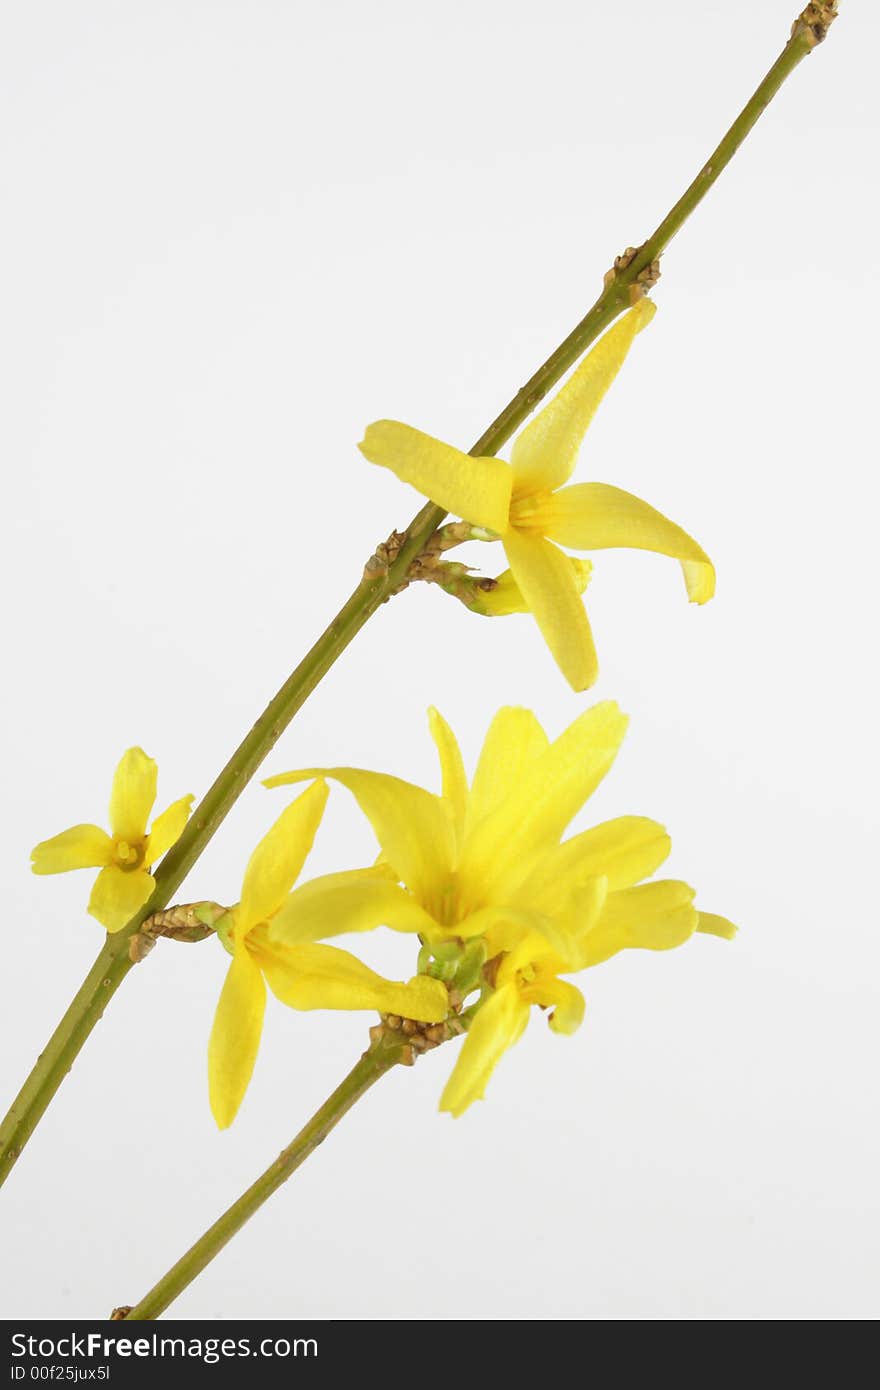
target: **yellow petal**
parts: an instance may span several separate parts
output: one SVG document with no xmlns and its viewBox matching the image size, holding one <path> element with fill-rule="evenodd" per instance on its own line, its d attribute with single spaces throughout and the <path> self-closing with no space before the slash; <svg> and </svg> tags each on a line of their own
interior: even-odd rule
<svg viewBox="0 0 880 1390">
<path fill-rule="evenodd" d="M 528 1023 L 530 1007 L 522 1001 L 515 985 L 510 984 L 495 992 L 479 1010 L 471 1024 L 455 1066 L 441 1096 L 440 1109 L 459 1117 L 475 1100 L 482 1099 L 494 1069 L 504 1052 L 518 1040 Z"/>
<path fill-rule="evenodd" d="M 383 420 L 370 425 L 359 448 L 368 461 L 387 468 L 445 510 L 473 524 L 501 533 L 507 528 L 512 480 L 510 465 L 491 457 L 473 457 L 418 430 L 395 421 Z"/>
<path fill-rule="evenodd" d="M 111 933 L 121 930 L 149 899 L 155 886 L 155 880 L 144 868 L 127 872 L 114 865 L 109 865 L 101 870 L 93 887 L 88 906 L 88 912 L 94 917 Z"/>
<path fill-rule="evenodd" d="M 440 713 L 434 707 L 430 707 L 428 712 L 430 732 L 438 752 L 441 769 L 442 795 L 449 808 L 458 841 L 462 838 L 468 798 L 468 785 L 461 753 L 455 734 Z"/>
<path fill-rule="evenodd" d="M 586 881 L 571 894 L 565 910 L 552 916 L 523 912 L 523 919 L 533 916 L 537 919 L 535 929 L 520 938 L 504 942 L 503 948 L 507 953 L 498 970 L 497 984 L 513 979 L 519 972 L 537 969 L 542 979 L 582 968 L 583 938 L 593 930 L 602 912 L 608 891 L 606 878 L 599 876 Z M 544 919 L 555 923 L 553 934 L 538 924 Z M 490 941 L 491 953 L 497 949 L 494 934 Z"/>
<path fill-rule="evenodd" d="M 667 857 L 671 848 L 671 841 L 663 826 L 647 818 L 628 816 L 605 822 L 567 840 L 542 858 L 523 890 L 524 897 L 540 911 L 553 912 L 561 908 L 574 890 L 587 880 L 599 876 L 606 877 L 610 891 L 629 887 L 654 873 Z"/>
<path fill-rule="evenodd" d="M 319 776 L 337 780 L 354 795 L 362 811 L 370 822 L 380 844 L 384 858 L 423 904 L 445 891 L 454 859 L 454 843 L 452 822 L 448 809 L 441 799 L 413 784 L 391 776 L 365 770 L 341 767 L 289 772 L 266 779 L 265 786 L 275 787 Z"/>
<path fill-rule="evenodd" d="M 391 1013 L 425 1022 L 441 1022 L 449 1012 L 448 992 L 441 981 L 418 975 L 408 983 L 388 981 L 374 972 L 356 957 L 335 947 L 318 944 L 284 946 L 270 941 L 261 929 L 250 938 L 269 987 L 282 1003 L 299 1010 L 375 1010 L 382 1013 Z"/>
<path fill-rule="evenodd" d="M 455 934 L 465 940 L 480 936 L 487 937 L 488 953 L 490 957 L 500 952 L 515 953 L 524 941 L 529 944 L 523 948 L 522 963 L 552 952 L 562 960 L 573 959 L 576 953 L 574 938 L 566 922 L 532 910 L 522 910 L 507 906 L 489 906 L 474 912 L 455 925 Z"/>
<path fill-rule="evenodd" d="M 542 978 L 521 989 L 521 996 L 525 1002 L 536 1004 L 543 1008 L 552 1008 L 553 1012 L 548 1019 L 549 1026 L 555 1032 L 566 1035 L 571 1035 L 581 1026 L 585 1012 L 585 1000 L 580 991 L 568 982 L 555 977 Z"/>
<path fill-rule="evenodd" d="M 702 603 L 713 597 L 715 585 L 714 567 L 702 548 L 681 528 L 641 499 L 616 487 L 599 483 L 585 483 L 562 489 L 546 503 L 541 512 L 544 535 L 562 545 L 577 549 L 632 548 L 661 553 L 681 561 L 690 601 Z"/>
<path fill-rule="evenodd" d="M 538 855 L 557 843 L 565 829 L 611 767 L 626 730 L 627 720 L 615 702 L 605 701 L 584 712 L 540 755 L 530 761 L 520 772 L 516 783 L 500 805 L 474 828 L 465 845 L 459 870 L 460 887 L 474 907 L 493 901 L 510 901 L 510 893 L 524 881 Z"/>
<path fill-rule="evenodd" d="M 674 948 L 688 940 L 697 927 L 698 914 L 693 905 L 694 890 L 684 883 L 675 881 L 660 881 L 634 887 L 609 894 L 595 928 L 583 937 L 581 968 L 597 965 L 623 949 L 633 948 L 659 950 Z"/>
<path fill-rule="evenodd" d="M 266 990 L 259 967 L 247 949 L 237 951 L 228 971 L 215 1014 L 208 1050 L 209 1100 L 212 1112 L 219 1129 L 226 1129 L 235 1118 L 251 1079 L 260 1043 L 266 1002 Z"/>
<path fill-rule="evenodd" d="M 187 823 L 194 799 L 192 795 L 178 799 L 153 821 L 146 849 L 146 862 L 151 865 L 156 863 L 179 839 Z"/>
<path fill-rule="evenodd" d="M 156 797 L 158 769 L 156 761 L 147 756 L 140 747 L 132 747 L 124 754 L 115 771 L 111 793 L 110 810 L 110 822 L 113 838 L 131 843 L 141 842 L 145 839 L 148 820 Z"/>
<path fill-rule="evenodd" d="M 252 854 L 245 872 L 236 928 L 237 937 L 243 937 L 258 923 L 268 920 L 281 905 L 299 874 L 311 848 L 326 804 L 328 790 L 325 783 L 318 779 L 282 813 Z"/>
<path fill-rule="evenodd" d="M 517 437 L 512 450 L 515 495 L 520 496 L 544 489 L 556 489 L 570 477 L 584 436 L 600 403 L 622 364 L 636 335 L 653 317 L 655 306 L 649 299 L 642 299 L 610 328 L 591 350 L 563 388 Z"/>
<path fill-rule="evenodd" d="M 112 849 L 110 837 L 100 827 L 90 824 L 79 824 L 37 845 L 31 853 L 33 873 L 40 875 L 54 874 L 76 869 L 102 866 L 108 863 Z"/>
<path fill-rule="evenodd" d="M 726 918 L 713 914 L 702 912 L 699 912 L 696 930 L 701 933 L 712 934 L 727 940 L 733 940 L 738 932 L 738 928 Z"/>
<path fill-rule="evenodd" d="M 470 610 L 484 616 L 495 617 L 531 612 L 515 579 L 512 572 L 509 568 L 498 577 L 492 590 L 478 590 L 474 598 L 468 604 Z M 591 577 L 592 565 L 589 560 L 567 556 L 576 588 L 579 595 L 584 593 Z"/>
<path fill-rule="evenodd" d="M 505 549 L 513 574 L 551 652 L 562 672 L 574 690 L 583 691 L 594 683 L 598 674 L 598 665 L 590 625 L 568 559 L 557 547 L 540 535 L 510 530 L 504 538 Z"/>
<path fill-rule="evenodd" d="M 549 740 L 534 713 L 526 708 L 510 706 L 500 708 L 494 717 L 485 737 L 470 793 L 466 818 L 466 834 L 470 833 L 487 815 L 499 806 L 517 785 L 524 768 L 549 747 Z"/>
<path fill-rule="evenodd" d="M 269 939 L 290 945 L 319 940 L 350 932 L 363 932 L 382 926 L 404 932 L 431 934 L 436 928 L 436 923 L 406 890 L 374 870 L 358 870 L 322 876 L 298 886 L 274 916 L 269 929 Z"/>
</svg>

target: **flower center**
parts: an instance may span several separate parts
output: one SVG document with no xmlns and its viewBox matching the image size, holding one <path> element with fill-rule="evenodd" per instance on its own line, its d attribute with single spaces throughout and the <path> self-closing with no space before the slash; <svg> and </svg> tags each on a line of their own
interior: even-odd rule
<svg viewBox="0 0 880 1390">
<path fill-rule="evenodd" d="M 132 872 L 142 867 L 145 859 L 145 842 L 134 843 L 124 840 L 116 840 L 113 847 L 113 858 L 115 865 L 125 872 Z"/>
<path fill-rule="evenodd" d="M 548 506 L 554 494 L 546 489 L 516 498 L 512 501 L 510 511 L 510 521 L 512 526 L 521 531 L 544 533 L 548 519 Z"/>
<path fill-rule="evenodd" d="M 458 900 L 458 887 L 454 873 L 430 909 L 432 915 L 440 926 L 447 927 L 452 927 L 461 919 Z"/>
</svg>

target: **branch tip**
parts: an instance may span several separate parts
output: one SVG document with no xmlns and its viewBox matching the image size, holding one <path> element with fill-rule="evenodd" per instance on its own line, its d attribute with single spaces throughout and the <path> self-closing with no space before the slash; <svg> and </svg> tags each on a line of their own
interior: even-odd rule
<svg viewBox="0 0 880 1390">
<path fill-rule="evenodd" d="M 791 39 L 803 37 L 810 49 L 823 42 L 833 21 L 838 17 L 837 0 L 830 0 L 830 3 L 809 3 L 792 24 Z"/>
</svg>

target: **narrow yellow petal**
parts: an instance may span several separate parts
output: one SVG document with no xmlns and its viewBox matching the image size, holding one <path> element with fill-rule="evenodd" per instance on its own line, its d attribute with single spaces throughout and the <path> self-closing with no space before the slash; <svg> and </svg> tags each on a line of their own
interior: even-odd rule
<svg viewBox="0 0 880 1390">
<path fill-rule="evenodd" d="M 542 858 L 523 889 L 523 898 L 540 911 L 554 912 L 562 908 L 572 892 L 588 879 L 600 876 L 606 877 L 610 891 L 626 888 L 650 876 L 666 860 L 671 848 L 671 840 L 664 828 L 655 821 L 641 817 L 627 816 L 605 822 L 567 840 Z"/>
<path fill-rule="evenodd" d="M 699 915 L 693 905 L 694 889 L 679 881 L 660 881 L 634 887 L 609 894 L 595 927 L 583 937 L 580 969 L 599 964 L 625 948 L 663 950 L 677 947 L 689 939 L 696 929 Z"/>
<path fill-rule="evenodd" d="M 570 1036 L 581 1026 L 585 1013 L 585 1001 L 581 992 L 574 986 L 568 982 L 555 977 L 537 979 L 534 984 L 529 985 L 520 990 L 523 1001 L 536 1004 L 543 1008 L 553 1008 L 548 1020 L 551 1031 Z"/>
<path fill-rule="evenodd" d="M 179 839 L 188 821 L 194 797 L 189 795 L 174 802 L 153 821 L 146 849 L 146 862 L 151 865 L 156 863 Z"/>
<path fill-rule="evenodd" d="M 441 1096 L 440 1109 L 459 1117 L 474 1101 L 482 1099 L 493 1071 L 504 1052 L 518 1040 L 528 1023 L 530 1007 L 522 1001 L 515 985 L 511 984 L 496 991 L 479 1010 L 471 1025 L 450 1077 Z"/>
<path fill-rule="evenodd" d="M 265 786 L 274 787 L 321 776 L 338 781 L 354 795 L 362 811 L 372 825 L 385 859 L 423 904 L 445 890 L 454 860 L 454 842 L 452 821 L 447 807 L 439 797 L 413 784 L 391 776 L 360 769 L 340 767 L 289 772 L 266 779 Z"/>
<path fill-rule="evenodd" d="M 549 740 L 533 711 L 520 707 L 502 707 L 495 715 L 484 740 L 468 802 L 466 821 L 466 834 L 470 834 L 474 827 L 499 806 L 517 785 L 526 766 L 549 747 Z"/>
<path fill-rule="evenodd" d="M 112 850 L 112 842 L 104 830 L 92 824 L 81 824 L 70 828 L 36 846 L 31 853 L 32 871 L 39 875 L 53 874 L 81 868 L 98 867 L 108 864 Z"/>
<path fill-rule="evenodd" d="M 268 920 L 281 905 L 299 874 L 311 849 L 327 801 L 328 789 L 323 781 L 317 780 L 282 813 L 252 854 L 245 872 L 237 921 L 237 934 L 243 937 L 258 923 Z"/>
<path fill-rule="evenodd" d="M 94 917 L 111 933 L 121 930 L 149 899 L 155 886 L 155 881 L 145 868 L 127 872 L 115 865 L 109 865 L 101 870 L 93 886 L 87 910 Z"/>
<path fill-rule="evenodd" d="M 543 536 L 510 530 L 504 538 L 504 546 L 512 572 L 549 648 L 561 671 L 575 691 L 583 691 L 594 683 L 598 674 L 598 664 L 588 618 L 567 557 Z"/>
<path fill-rule="evenodd" d="M 269 940 L 261 929 L 250 938 L 269 987 L 282 1003 L 299 1010 L 375 1010 L 382 1013 L 391 1013 L 425 1022 L 441 1022 L 449 1012 L 448 992 L 441 981 L 418 975 L 408 983 L 388 981 L 374 972 L 356 957 L 335 947 L 318 944 L 284 946 Z"/>
<path fill-rule="evenodd" d="M 618 372 L 636 335 L 654 317 L 655 305 L 649 299 L 642 299 L 610 328 L 587 355 L 565 385 L 542 411 L 536 415 L 515 440 L 511 456 L 514 475 L 514 495 L 521 496 L 545 489 L 555 490 L 571 476 L 585 434 L 599 405 Z"/>
<path fill-rule="evenodd" d="M 696 930 L 702 933 L 711 934 L 727 940 L 733 940 L 738 932 L 738 928 L 726 918 L 713 914 L 699 911 Z"/>
<path fill-rule="evenodd" d="M 236 951 L 227 974 L 215 1014 L 208 1050 L 209 1099 L 214 1118 L 219 1128 L 226 1129 L 235 1118 L 252 1076 L 261 1038 L 266 1000 L 266 990 L 260 970 L 248 949 Z"/>
<path fill-rule="evenodd" d="M 460 843 L 462 837 L 469 792 L 461 751 L 454 733 L 444 718 L 434 707 L 430 707 L 428 712 L 430 732 L 438 752 L 441 770 L 442 795 L 449 808 L 456 835 L 456 840 Z"/>
<path fill-rule="evenodd" d="M 547 502 L 541 513 L 544 535 L 562 545 L 577 549 L 633 548 L 664 554 L 680 560 L 690 601 L 704 603 L 713 597 L 715 585 L 714 567 L 702 548 L 681 528 L 641 499 L 616 487 L 599 483 L 584 483 L 561 489 Z"/>
<path fill-rule="evenodd" d="M 531 612 L 510 568 L 497 577 L 494 589 L 478 591 L 475 596 L 468 604 L 470 610 L 483 616 L 498 617 Z M 588 585 L 592 571 L 592 565 L 589 560 L 568 556 L 576 589 L 582 596 Z"/>
<path fill-rule="evenodd" d="M 273 917 L 269 930 L 269 939 L 289 945 L 316 941 L 351 932 L 364 932 L 383 926 L 402 932 L 432 934 L 437 925 L 408 891 L 372 870 L 344 872 L 322 876 L 298 886 Z"/>
<path fill-rule="evenodd" d="M 458 873 L 462 891 L 473 907 L 501 899 L 522 884 L 534 863 L 535 856 L 557 843 L 568 824 L 610 769 L 625 733 L 627 720 L 615 702 L 605 701 L 584 712 L 543 753 L 529 762 L 520 772 L 516 783 L 500 805 L 474 828 L 465 845 Z"/>
<path fill-rule="evenodd" d="M 418 430 L 396 421 L 383 420 L 370 425 L 359 448 L 370 462 L 387 468 L 447 511 L 473 524 L 502 534 L 507 529 L 512 483 L 511 466 L 492 457 L 473 457 Z"/>
<path fill-rule="evenodd" d="M 110 810 L 110 822 L 112 834 L 115 839 L 136 843 L 145 839 L 148 820 L 156 797 L 158 770 L 157 763 L 138 747 L 132 747 L 124 754 L 115 771 L 111 793 Z"/>
</svg>

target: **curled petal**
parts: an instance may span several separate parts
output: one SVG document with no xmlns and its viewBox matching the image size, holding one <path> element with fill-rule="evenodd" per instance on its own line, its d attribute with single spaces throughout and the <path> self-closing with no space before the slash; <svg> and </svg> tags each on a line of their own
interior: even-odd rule
<svg viewBox="0 0 880 1390">
<path fill-rule="evenodd" d="M 110 810 L 111 830 L 114 838 L 132 843 L 142 842 L 146 836 L 146 828 L 156 797 L 158 770 L 157 763 L 146 755 L 140 747 L 132 747 L 124 754 L 115 771 L 111 793 Z"/>
<path fill-rule="evenodd" d="M 39 875 L 53 874 L 81 868 L 99 867 L 107 864 L 111 856 L 112 842 L 104 830 L 92 824 L 79 824 L 37 845 L 31 853 L 32 871 Z"/>
<path fill-rule="evenodd" d="M 502 534 L 507 528 L 513 475 L 509 465 L 492 457 L 473 457 L 418 430 L 396 421 L 383 420 L 370 425 L 359 448 L 368 461 L 387 468 L 445 510 L 473 524 Z"/>
<path fill-rule="evenodd" d="M 689 599 L 703 604 L 713 596 L 715 587 L 715 569 L 702 548 L 681 528 L 639 498 L 621 489 L 601 483 L 584 483 L 561 489 L 546 503 L 541 513 L 544 534 L 559 544 L 576 549 L 633 548 L 664 554 L 681 561 Z"/>
<path fill-rule="evenodd" d="M 518 1040 L 528 1023 L 530 1007 L 521 999 L 515 984 L 511 983 L 496 991 L 479 1010 L 471 1024 L 455 1066 L 441 1096 L 440 1109 L 459 1117 L 474 1101 L 482 1099 L 494 1069 L 504 1052 Z"/>
<path fill-rule="evenodd" d="M 208 1049 L 209 1096 L 212 1113 L 219 1128 L 226 1129 L 235 1118 L 251 1079 L 260 1043 L 266 1002 L 266 990 L 259 967 L 247 949 L 238 949 L 230 965 L 214 1018 Z"/>
<path fill-rule="evenodd" d="M 598 674 L 598 664 L 590 626 L 568 557 L 542 535 L 520 532 L 512 529 L 504 538 L 504 546 L 512 572 L 550 650 L 564 676 L 575 691 L 582 691 L 594 684 Z"/>
<path fill-rule="evenodd" d="M 139 911 L 149 899 L 155 886 L 155 880 L 145 868 L 127 872 L 115 865 L 108 865 L 101 870 L 94 884 L 88 906 L 88 912 L 94 917 L 111 933 L 121 930 Z"/>
<path fill-rule="evenodd" d="M 566 384 L 543 410 L 535 416 L 516 438 L 511 455 L 514 478 L 514 494 L 520 496 L 546 489 L 555 490 L 571 476 L 583 438 L 599 405 L 622 365 L 636 335 L 653 317 L 656 307 L 652 301 L 643 298 L 610 328 L 590 351 Z"/>
<path fill-rule="evenodd" d="M 267 983 L 280 1002 L 299 1010 L 374 1010 L 430 1023 L 443 1021 L 449 1013 L 449 998 L 445 987 L 439 980 L 419 975 L 407 983 L 388 981 L 374 972 L 356 957 L 335 947 L 318 944 L 283 946 L 268 940 L 261 930 L 251 938 Z"/>
<path fill-rule="evenodd" d="M 236 928 L 237 934 L 244 936 L 256 925 L 271 918 L 284 901 L 301 870 L 311 848 L 326 805 L 328 790 L 325 783 L 319 779 L 283 811 L 251 856 L 245 872 Z"/>
<path fill-rule="evenodd" d="M 585 1001 L 581 991 L 568 982 L 554 976 L 539 980 L 521 989 L 521 995 L 524 1001 L 536 1004 L 543 1008 L 552 1008 L 553 1012 L 548 1019 L 549 1027 L 555 1032 L 567 1035 L 573 1034 L 582 1024 L 585 1012 Z"/>
<path fill-rule="evenodd" d="M 297 887 L 277 912 L 269 925 L 269 939 L 289 945 L 316 941 L 351 932 L 364 932 L 383 926 L 402 932 L 430 934 L 436 930 L 436 923 L 408 891 L 375 870 L 359 870 L 321 876 Z"/>
<path fill-rule="evenodd" d="M 146 862 L 151 865 L 156 863 L 179 839 L 188 821 L 194 797 L 190 795 L 179 799 L 173 803 L 153 821 L 146 849 Z"/>
<path fill-rule="evenodd" d="M 413 784 L 394 777 L 365 770 L 341 767 L 288 772 L 266 779 L 264 785 L 274 787 L 321 776 L 338 781 L 354 795 L 362 811 L 370 822 L 381 847 L 384 858 L 402 880 L 423 903 L 444 890 L 454 859 L 454 842 L 452 821 L 447 806 L 436 796 Z"/>
</svg>

